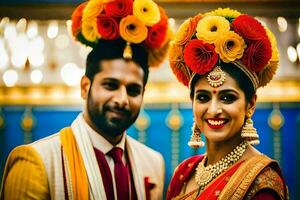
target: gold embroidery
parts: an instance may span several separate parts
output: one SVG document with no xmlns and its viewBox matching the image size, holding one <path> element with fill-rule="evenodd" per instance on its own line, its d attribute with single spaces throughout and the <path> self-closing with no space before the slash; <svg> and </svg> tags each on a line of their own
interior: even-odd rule
<svg viewBox="0 0 300 200">
<path fill-rule="evenodd" d="M 233 200 L 238 199 L 242 199 L 247 191 L 251 184 L 262 169 L 268 165 L 272 160 L 266 156 L 264 155 L 259 155 L 261 156 L 256 156 L 250 159 L 245 161 L 240 167 L 238 170 L 231 178 L 220 194 L 219 199 L 231 199 Z M 242 180 L 241 177 L 245 177 Z"/>
<path fill-rule="evenodd" d="M 281 178 L 277 173 L 276 171 L 269 167 L 267 167 L 260 173 L 256 179 L 252 184 L 249 190 L 245 199 L 252 199 L 253 196 L 259 191 L 263 189 L 270 189 L 274 191 L 283 199 L 285 199 L 285 193 L 284 195 L 285 187 L 285 186 L 281 179 Z"/>
</svg>

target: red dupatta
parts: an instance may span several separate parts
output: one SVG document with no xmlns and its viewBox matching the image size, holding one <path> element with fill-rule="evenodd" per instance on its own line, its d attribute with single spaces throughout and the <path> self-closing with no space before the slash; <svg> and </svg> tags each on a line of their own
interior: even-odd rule
<svg viewBox="0 0 300 200">
<path fill-rule="evenodd" d="M 195 171 L 195 169 L 200 161 L 204 158 L 204 155 L 198 155 L 189 158 L 185 160 L 176 168 L 173 176 L 170 183 L 167 193 L 167 200 L 170 200 L 175 197 L 178 196 L 181 190 L 185 183 L 189 181 Z M 240 161 L 229 168 L 228 170 L 223 173 L 207 186 L 205 189 L 197 199 L 198 200 L 209 199 L 217 199 L 217 196 L 214 194 L 218 194 L 226 185 L 231 176 L 232 176 L 242 163 L 244 161 Z M 198 192 L 198 189 L 197 189 L 186 195 L 184 195 L 182 199 L 185 199 L 185 197 L 190 197 L 192 192 L 193 194 Z"/>
</svg>

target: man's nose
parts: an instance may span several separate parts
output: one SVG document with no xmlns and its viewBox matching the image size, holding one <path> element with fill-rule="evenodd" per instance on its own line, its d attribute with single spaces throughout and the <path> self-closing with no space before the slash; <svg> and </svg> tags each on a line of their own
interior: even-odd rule
<svg viewBox="0 0 300 200">
<path fill-rule="evenodd" d="M 127 92 L 126 87 L 120 87 L 116 92 L 115 96 L 114 100 L 115 98 L 115 103 L 121 108 L 126 107 L 129 103 L 128 96 Z"/>
</svg>

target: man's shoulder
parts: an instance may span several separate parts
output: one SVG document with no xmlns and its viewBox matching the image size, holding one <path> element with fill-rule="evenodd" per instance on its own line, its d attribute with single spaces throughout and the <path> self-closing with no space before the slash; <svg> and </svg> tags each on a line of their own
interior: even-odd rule
<svg viewBox="0 0 300 200">
<path fill-rule="evenodd" d="M 44 149 L 49 149 L 60 146 L 59 132 L 57 133 L 55 133 L 46 137 L 40 139 L 30 144 L 28 144 L 28 146 L 32 146 L 34 149 L 38 150 L 42 149 L 46 150 Z"/>
</svg>

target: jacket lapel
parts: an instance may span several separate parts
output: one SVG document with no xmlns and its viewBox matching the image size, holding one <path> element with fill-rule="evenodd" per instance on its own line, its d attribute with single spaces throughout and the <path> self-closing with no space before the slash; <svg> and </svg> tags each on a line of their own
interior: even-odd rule
<svg viewBox="0 0 300 200">
<path fill-rule="evenodd" d="M 143 172 L 143 169 L 139 166 L 142 166 L 141 162 L 140 164 L 141 158 L 140 160 L 139 155 L 134 147 L 134 143 L 132 142 L 130 137 L 126 136 L 126 147 L 132 172 L 133 180 L 134 180 L 134 184 L 138 199 L 146 199 L 145 185 L 145 181 L 144 180 L 145 176 Z"/>
</svg>

